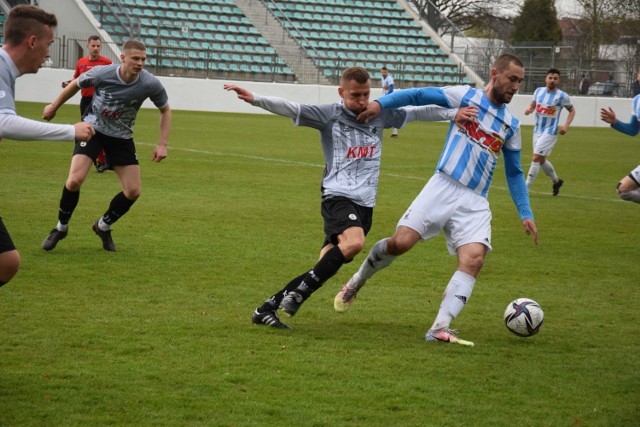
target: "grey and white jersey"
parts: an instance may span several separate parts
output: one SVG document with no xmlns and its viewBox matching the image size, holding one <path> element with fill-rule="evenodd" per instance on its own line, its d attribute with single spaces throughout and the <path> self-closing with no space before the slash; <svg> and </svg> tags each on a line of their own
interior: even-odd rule
<svg viewBox="0 0 640 427">
<path fill-rule="evenodd" d="M 357 122 L 355 114 L 340 104 L 308 105 L 299 104 L 276 97 L 265 97 L 255 94 L 253 104 L 272 112 L 291 117 L 296 126 L 306 126 L 319 130 L 326 164 L 322 184 L 322 199 L 338 196 L 345 197 L 362 206 L 371 207 L 375 206 L 382 148 L 382 132 L 384 128 L 401 127 L 404 123 L 407 115 L 404 110 L 386 110 L 368 124 Z"/>
<path fill-rule="evenodd" d="M 75 137 L 75 129 L 73 125 L 68 125 L 45 123 L 24 118 L 17 115 L 15 103 L 15 81 L 21 74 L 10 56 L 5 50 L 0 48 L 0 137 L 5 137 L 18 140 L 40 139 L 58 141 L 73 141 Z"/>
<path fill-rule="evenodd" d="M 132 138 L 133 130 L 137 113 L 143 102 L 148 98 L 152 101 L 157 108 L 161 108 L 168 104 L 168 96 L 161 82 L 152 74 L 143 69 L 135 80 L 129 83 L 123 81 L 119 74 L 120 65 L 115 64 L 96 67 L 79 76 L 77 82 L 81 88 L 95 86 L 95 92 L 89 113 L 85 116 L 84 121 L 91 123 L 98 132 L 110 136 L 125 139 Z"/>
</svg>

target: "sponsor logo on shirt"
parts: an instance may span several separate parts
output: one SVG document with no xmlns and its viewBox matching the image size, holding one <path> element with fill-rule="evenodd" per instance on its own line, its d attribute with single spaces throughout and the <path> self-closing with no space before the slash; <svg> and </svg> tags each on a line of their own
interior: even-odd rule
<svg viewBox="0 0 640 427">
<path fill-rule="evenodd" d="M 541 104 L 537 104 L 536 107 L 536 113 L 541 115 L 550 116 L 555 116 L 557 112 L 557 108 L 553 106 L 546 106 L 546 107 Z"/>
<path fill-rule="evenodd" d="M 493 132 L 490 134 L 481 129 L 478 122 L 470 120 L 466 121 L 464 130 L 470 140 L 486 149 L 487 149 L 494 153 L 499 153 L 505 141 L 498 133 Z"/>
<path fill-rule="evenodd" d="M 367 146 L 363 147 L 360 146 L 356 147 L 349 147 L 347 154 L 347 158 L 350 159 L 369 158 L 373 158 L 376 148 L 375 144 L 371 146 Z"/>
</svg>

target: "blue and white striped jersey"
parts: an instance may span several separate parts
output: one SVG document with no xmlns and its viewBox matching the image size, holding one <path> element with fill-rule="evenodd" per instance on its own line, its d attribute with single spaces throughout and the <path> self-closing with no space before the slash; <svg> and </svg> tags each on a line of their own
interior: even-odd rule
<svg viewBox="0 0 640 427">
<path fill-rule="evenodd" d="M 478 108 L 478 121 L 468 121 L 464 130 L 451 122 L 444 147 L 437 164 L 436 171 L 445 173 L 468 188 L 485 197 L 488 193 L 497 161 L 502 150 L 520 151 L 522 146 L 519 120 L 509 111 L 506 105 L 495 105 L 490 102 L 482 89 L 476 89 L 469 86 L 456 86 L 440 88 L 416 88 L 403 90 L 377 100 L 383 108 L 395 108 L 405 105 L 423 105 L 434 104 L 449 108 L 465 107 L 472 105 Z"/>
<path fill-rule="evenodd" d="M 535 120 L 534 133 L 542 134 L 557 135 L 561 111 L 563 107 L 568 110 L 572 108 L 571 100 L 569 95 L 560 89 L 556 89 L 552 92 L 549 92 L 546 87 L 539 87 L 534 92 L 532 101 L 535 103 Z"/>
</svg>

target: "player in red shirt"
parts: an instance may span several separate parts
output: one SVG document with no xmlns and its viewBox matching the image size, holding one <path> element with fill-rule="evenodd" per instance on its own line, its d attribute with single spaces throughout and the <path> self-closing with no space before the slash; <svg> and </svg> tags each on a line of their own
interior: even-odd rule
<svg viewBox="0 0 640 427">
<path fill-rule="evenodd" d="M 87 47 L 89 55 L 78 60 L 73 78 L 75 79 L 82 74 L 97 66 L 108 65 L 113 64 L 110 59 L 100 55 L 101 49 L 101 39 L 98 35 L 93 35 L 88 38 Z M 81 95 L 80 110 L 82 119 L 88 113 L 94 94 L 94 86 L 87 88 L 82 88 Z M 104 152 L 102 149 L 97 158 L 95 164 L 97 172 L 101 173 L 108 169 Z M 72 80 L 61 82 L 64 89 Z"/>
</svg>

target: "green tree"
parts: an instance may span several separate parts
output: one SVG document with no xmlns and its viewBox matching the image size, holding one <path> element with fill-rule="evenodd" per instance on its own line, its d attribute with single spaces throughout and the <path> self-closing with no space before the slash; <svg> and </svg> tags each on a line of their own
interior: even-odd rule
<svg viewBox="0 0 640 427">
<path fill-rule="evenodd" d="M 513 43 L 524 42 L 547 42 L 553 44 L 559 44 L 562 38 L 562 32 L 557 20 L 557 12 L 555 7 L 554 0 L 525 0 L 519 15 L 515 18 L 514 25 L 514 29 L 511 35 L 511 40 Z"/>
</svg>

